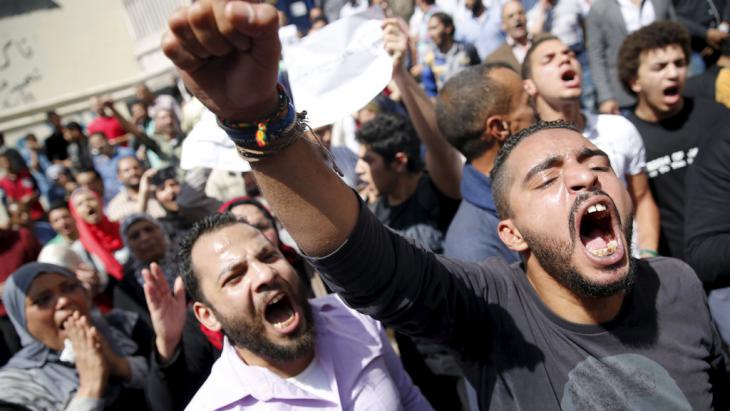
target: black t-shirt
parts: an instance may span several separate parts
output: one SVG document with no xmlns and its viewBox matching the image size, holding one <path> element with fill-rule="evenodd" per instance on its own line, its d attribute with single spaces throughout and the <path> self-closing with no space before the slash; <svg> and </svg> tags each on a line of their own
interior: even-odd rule
<svg viewBox="0 0 730 411">
<path fill-rule="evenodd" d="M 437 253 L 443 253 L 443 243 L 447 229 L 458 208 L 460 201 L 449 197 L 439 191 L 428 174 L 424 173 L 421 178 L 414 194 L 402 203 L 395 206 L 389 206 L 386 196 L 382 196 L 376 203 L 372 205 L 372 210 L 380 222 L 407 238 L 414 240 Z"/>
<path fill-rule="evenodd" d="M 684 259 L 684 233 L 685 179 L 687 168 L 691 165 L 701 148 L 701 141 L 730 131 L 730 111 L 720 104 L 708 100 L 685 98 L 683 110 L 674 117 L 655 123 L 641 120 L 632 113 L 628 117 L 637 128 L 644 142 L 646 153 L 646 169 L 652 193 L 660 210 L 661 225 L 660 254 Z"/>
<path fill-rule="evenodd" d="M 715 65 L 706 70 L 704 73 L 688 78 L 686 82 L 683 94 L 688 97 L 715 100 L 716 90 L 716 81 L 721 68 L 720 66 Z"/>
<path fill-rule="evenodd" d="M 52 162 L 59 160 L 66 160 L 68 157 L 68 147 L 69 143 L 65 139 L 61 131 L 57 130 L 45 140 L 45 149 L 47 158 Z"/>
<path fill-rule="evenodd" d="M 477 391 L 481 409 L 508 410 L 680 409 L 689 410 L 727 409 L 730 383 L 727 355 L 709 313 L 703 288 L 692 270 L 680 260 L 662 257 L 636 261 L 635 284 L 627 294 L 618 315 L 612 321 L 598 325 L 573 324 L 557 316 L 540 299 L 519 264 L 508 265 L 497 256 L 478 263 L 461 262 L 427 252 L 383 228 L 363 206 L 356 225 L 348 241 L 330 256 L 311 260 L 330 286 L 352 307 L 408 335 L 430 339 L 448 346 L 460 353 L 465 374 Z"/>
</svg>

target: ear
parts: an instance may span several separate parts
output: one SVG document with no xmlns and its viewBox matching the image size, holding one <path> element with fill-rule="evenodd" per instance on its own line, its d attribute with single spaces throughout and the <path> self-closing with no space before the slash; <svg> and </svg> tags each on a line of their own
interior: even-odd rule
<svg viewBox="0 0 730 411">
<path fill-rule="evenodd" d="M 533 80 L 531 79 L 527 79 L 523 80 L 523 87 L 524 89 L 532 99 L 533 98 L 538 94 L 537 88 Z"/>
<path fill-rule="evenodd" d="M 393 161 L 391 163 L 393 169 L 399 172 L 407 172 L 408 156 L 405 152 L 397 152 L 394 157 Z"/>
<path fill-rule="evenodd" d="M 634 91 L 637 95 L 640 93 L 641 89 L 641 87 L 637 80 L 637 78 L 633 78 L 630 82 L 629 84 L 632 91 Z"/>
<path fill-rule="evenodd" d="M 487 118 L 486 123 L 486 133 L 490 137 L 502 143 L 508 139 L 510 135 L 509 125 L 504 119 L 502 115 L 494 115 Z"/>
<path fill-rule="evenodd" d="M 525 241 L 519 230 L 511 219 L 507 219 L 505 220 L 501 220 L 498 224 L 498 234 L 502 242 L 511 250 L 518 252 L 524 251 L 528 249 L 527 243 Z"/>
<path fill-rule="evenodd" d="M 212 309 L 206 305 L 200 302 L 194 302 L 193 307 L 193 311 L 198 321 L 210 330 L 218 332 L 222 329 L 221 325 L 219 322 Z"/>
</svg>

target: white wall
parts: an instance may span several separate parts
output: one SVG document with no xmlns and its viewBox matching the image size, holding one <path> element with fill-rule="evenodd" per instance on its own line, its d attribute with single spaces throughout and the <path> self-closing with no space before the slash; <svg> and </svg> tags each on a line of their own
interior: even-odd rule
<svg viewBox="0 0 730 411">
<path fill-rule="evenodd" d="M 38 11 L 16 16 L 0 19 L 0 45 L 6 45 L 0 52 L 0 116 L 5 113 L 68 95 L 76 94 L 108 84 L 139 76 L 141 72 L 133 51 L 133 45 L 127 27 L 125 11 L 120 0 L 56 0 L 59 8 Z"/>
</svg>

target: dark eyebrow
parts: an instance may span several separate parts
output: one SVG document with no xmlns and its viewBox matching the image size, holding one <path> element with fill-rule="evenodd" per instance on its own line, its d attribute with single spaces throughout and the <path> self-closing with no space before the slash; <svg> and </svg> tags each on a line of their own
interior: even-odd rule
<svg viewBox="0 0 730 411">
<path fill-rule="evenodd" d="M 602 156 L 608 160 L 610 160 L 607 154 L 603 151 L 599 149 L 592 149 L 585 147 L 578 153 L 577 158 L 577 162 L 581 163 L 592 157 L 598 156 Z"/>
<path fill-rule="evenodd" d="M 533 167 L 529 170 L 525 177 L 523 181 L 523 185 L 527 184 L 534 176 L 543 171 L 551 168 L 557 165 L 562 162 L 562 157 L 555 155 L 549 157 Z"/>
<path fill-rule="evenodd" d="M 240 261 L 235 263 L 224 266 L 220 271 L 216 279 L 216 283 L 220 283 L 220 278 L 233 271 L 241 268 L 246 266 L 246 262 L 244 261 Z"/>
</svg>

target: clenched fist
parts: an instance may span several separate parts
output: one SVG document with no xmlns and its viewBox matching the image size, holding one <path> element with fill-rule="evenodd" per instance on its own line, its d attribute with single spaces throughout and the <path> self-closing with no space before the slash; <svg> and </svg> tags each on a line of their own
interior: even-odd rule
<svg viewBox="0 0 730 411">
<path fill-rule="evenodd" d="M 178 11 L 169 19 L 169 30 L 162 39 L 162 50 L 177 67 L 184 82 L 195 96 L 209 109 L 223 119 L 234 121 L 250 121 L 262 118 L 276 110 L 278 96 L 276 87 L 281 46 L 278 37 L 278 18 L 276 9 L 270 5 L 237 0 L 200 0 Z"/>
</svg>

